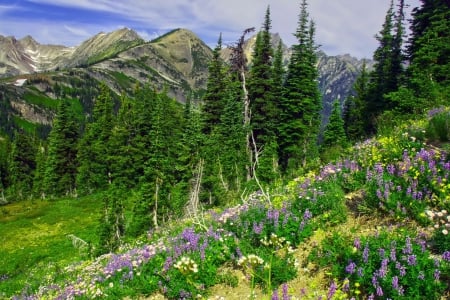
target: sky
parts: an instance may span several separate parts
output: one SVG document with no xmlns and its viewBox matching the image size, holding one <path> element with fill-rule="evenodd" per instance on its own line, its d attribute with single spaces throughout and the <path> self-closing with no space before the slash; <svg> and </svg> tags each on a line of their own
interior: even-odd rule
<svg viewBox="0 0 450 300">
<path fill-rule="evenodd" d="M 151 40 L 173 29 L 184 28 L 191 30 L 212 47 L 216 44 L 219 34 L 222 33 L 224 45 L 233 44 L 245 29 L 250 27 L 261 28 L 267 7 L 270 6 L 273 33 L 279 33 L 284 43 L 290 46 L 296 42 L 293 34 L 297 27 L 301 0 L 0 0 L 0 36 L 14 36 L 19 39 L 29 34 L 41 44 L 55 44 L 69 46 L 75 46 L 99 32 L 109 32 L 125 27 L 133 29 L 146 40 Z M 374 37 L 381 29 L 391 0 L 308 0 L 308 13 L 316 24 L 316 43 L 320 45 L 320 49 L 329 55 L 348 54 L 360 58 L 371 58 L 378 44 Z M 404 0 L 410 6 L 408 10 L 419 5 L 419 0 Z"/>
</svg>

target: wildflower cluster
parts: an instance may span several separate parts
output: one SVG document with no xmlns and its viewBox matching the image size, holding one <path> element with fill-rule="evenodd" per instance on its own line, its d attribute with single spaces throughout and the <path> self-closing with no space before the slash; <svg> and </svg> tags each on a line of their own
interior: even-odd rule
<svg viewBox="0 0 450 300">
<path fill-rule="evenodd" d="M 285 243 L 289 248 L 290 246 L 290 242 L 285 240 L 287 239 L 283 237 L 279 237 L 274 233 L 272 232 L 270 236 L 270 238 L 265 237 L 260 240 L 261 244 L 268 247 L 272 247 L 276 249 L 280 249 L 284 247 Z"/>
<path fill-rule="evenodd" d="M 447 210 L 444 209 L 439 211 L 430 210 L 426 210 L 425 214 L 431 223 L 432 234 L 431 241 L 431 246 L 437 253 L 441 253 L 449 250 L 450 246 L 450 215 Z"/>
<path fill-rule="evenodd" d="M 448 273 L 448 265 L 443 263 L 441 259 L 432 256 L 427 248 L 426 237 L 420 234 L 414 237 L 404 230 L 384 230 L 372 236 L 357 238 L 352 242 L 348 237 L 337 234 L 323 241 L 320 250 L 312 253 L 310 257 L 324 267 L 329 267 L 331 271 L 331 276 L 346 283 L 341 289 L 349 297 L 354 296 L 373 299 L 375 297 L 398 298 L 410 299 L 418 295 L 427 299 L 438 299 L 445 288 L 445 284 L 440 281 L 441 273 Z"/>
<path fill-rule="evenodd" d="M 425 212 L 430 221 L 433 223 L 433 228 L 436 230 L 440 230 L 443 235 L 447 235 L 449 234 L 450 226 L 450 216 L 447 211 L 447 210 L 442 209 L 444 210 L 439 211 L 427 210 Z"/>
<path fill-rule="evenodd" d="M 260 257 L 254 254 L 248 254 L 250 255 L 242 256 L 242 257 L 238 259 L 237 264 L 242 267 L 246 270 L 252 270 L 259 266 L 263 265 L 264 264 L 264 260 Z"/>
<path fill-rule="evenodd" d="M 174 268 L 179 270 L 182 274 L 187 275 L 191 273 L 198 273 L 198 266 L 195 262 L 195 261 L 188 257 L 184 256 L 174 265 Z"/>
</svg>

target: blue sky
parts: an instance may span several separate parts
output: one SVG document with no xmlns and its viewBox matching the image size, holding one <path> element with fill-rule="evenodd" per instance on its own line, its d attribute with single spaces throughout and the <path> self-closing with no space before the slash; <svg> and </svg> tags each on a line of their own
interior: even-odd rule
<svg viewBox="0 0 450 300">
<path fill-rule="evenodd" d="M 222 32 L 225 44 L 235 42 L 243 30 L 249 27 L 261 28 L 266 8 L 270 4 L 272 23 L 272 32 L 278 32 L 286 44 L 290 45 L 296 41 L 292 34 L 296 30 L 301 0 L 122 0 L 0 0 L 0 35 L 21 38 L 29 34 L 39 42 L 45 44 L 58 44 L 73 46 L 100 32 L 108 32 L 125 27 L 133 29 L 147 41 L 176 28 L 186 28 L 192 30 L 210 46 L 214 46 L 220 33 Z M 359 58 L 366 57 L 370 58 L 378 44 L 374 37 L 380 30 L 391 0 L 309 0 L 309 12 L 317 27 L 316 41 L 327 54 L 334 55 L 348 53 Z M 419 6 L 419 0 L 405 0 L 412 7 Z"/>
</svg>

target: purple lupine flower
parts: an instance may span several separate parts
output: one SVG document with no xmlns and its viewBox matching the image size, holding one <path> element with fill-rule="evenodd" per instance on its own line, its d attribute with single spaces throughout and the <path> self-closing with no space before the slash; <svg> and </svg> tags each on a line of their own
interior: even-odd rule
<svg viewBox="0 0 450 300">
<path fill-rule="evenodd" d="M 383 198 L 383 197 L 382 193 L 380 189 L 377 189 L 376 191 L 376 195 L 378 199 L 382 200 Z"/>
<path fill-rule="evenodd" d="M 390 260 L 394 262 L 395 260 L 396 262 L 396 250 L 395 248 L 391 248 L 390 253 Z"/>
<path fill-rule="evenodd" d="M 353 262 L 349 262 L 351 263 L 347 265 L 345 269 L 347 273 L 352 274 L 355 272 L 356 264 Z"/>
<path fill-rule="evenodd" d="M 392 287 L 396 290 L 398 290 L 399 286 L 398 282 L 399 284 L 398 276 L 394 276 L 392 279 Z"/>
<path fill-rule="evenodd" d="M 405 243 L 405 247 L 403 249 L 403 254 L 412 254 L 412 248 L 411 239 L 410 237 L 406 237 Z"/>
<path fill-rule="evenodd" d="M 385 278 L 386 275 L 388 270 L 387 271 L 387 266 L 389 259 L 386 258 L 382 260 L 381 268 L 378 271 L 378 276 L 381 278 Z"/>
<path fill-rule="evenodd" d="M 371 281 L 373 286 L 373 287 L 377 287 L 379 285 L 378 283 L 377 276 L 375 273 L 372 277 Z"/>
<path fill-rule="evenodd" d="M 388 172 L 390 175 L 394 175 L 395 171 L 395 166 L 392 164 L 388 164 L 386 168 Z"/>
<path fill-rule="evenodd" d="M 375 163 L 374 168 L 375 171 L 380 175 L 382 175 L 384 170 L 383 171 L 383 167 L 381 163 Z"/>
<path fill-rule="evenodd" d="M 406 274 L 406 269 L 405 267 L 401 265 L 401 263 L 397 261 L 395 266 L 398 271 L 399 269 L 399 273 L 402 277 L 403 276 Z"/>
<path fill-rule="evenodd" d="M 278 290 L 276 289 L 275 289 L 272 294 L 271 299 L 272 300 L 279 300 L 278 294 Z"/>
<path fill-rule="evenodd" d="M 355 248 L 359 250 L 361 247 L 361 242 L 359 238 L 360 237 L 356 237 L 354 240 L 354 244 L 353 242 Z"/>
<path fill-rule="evenodd" d="M 440 276 L 440 270 L 439 269 L 435 269 L 434 272 L 434 276 L 435 280 L 439 280 Z"/>
<path fill-rule="evenodd" d="M 377 296 L 382 297 L 383 295 L 383 291 L 380 285 L 379 284 L 376 288 L 376 292 Z"/>
<path fill-rule="evenodd" d="M 442 259 L 446 261 L 450 261 L 450 251 L 445 251 L 442 255 Z"/>
<path fill-rule="evenodd" d="M 261 234 L 262 231 L 264 227 L 264 223 L 262 221 L 259 225 L 257 222 L 253 222 L 253 232 L 258 235 Z"/>
<path fill-rule="evenodd" d="M 238 258 L 241 258 L 243 255 L 239 247 L 238 248 L 237 246 L 236 251 Z"/>
<path fill-rule="evenodd" d="M 407 257 L 407 261 L 408 265 L 412 266 L 415 265 L 416 265 L 416 255 L 408 255 Z"/>
<path fill-rule="evenodd" d="M 310 209 L 306 209 L 303 216 L 303 219 L 306 221 L 310 220 L 312 217 L 312 213 L 308 210 Z"/>
<path fill-rule="evenodd" d="M 422 253 L 423 252 L 427 251 L 426 250 L 426 241 L 422 239 L 417 239 L 417 241 L 416 241 L 418 245 L 420 245 Z"/>
<path fill-rule="evenodd" d="M 383 258 L 385 257 L 385 249 L 381 248 L 378 249 L 379 255 L 382 259 Z"/>
<path fill-rule="evenodd" d="M 166 272 L 169 270 L 173 263 L 173 260 L 171 256 L 168 256 L 166 260 L 163 267 L 163 271 Z"/>
<path fill-rule="evenodd" d="M 425 275 L 423 271 L 420 271 L 418 277 L 417 278 L 421 280 L 424 280 L 425 279 Z"/>
<path fill-rule="evenodd" d="M 188 248 L 192 250 L 196 250 L 198 247 L 198 243 L 200 239 L 200 235 L 195 233 L 194 229 L 192 228 L 187 228 L 182 232 L 181 236 L 189 243 L 189 247 Z"/>
<path fill-rule="evenodd" d="M 369 252 L 369 248 L 368 243 L 366 243 L 363 253 L 363 262 L 366 263 L 368 262 Z"/>
<path fill-rule="evenodd" d="M 337 287 L 336 283 L 333 281 L 330 286 L 328 291 L 327 298 L 328 299 L 332 299 L 333 295 L 336 293 Z"/>
<path fill-rule="evenodd" d="M 288 294 L 288 287 L 287 283 L 284 283 L 282 286 L 282 299 L 285 300 L 289 300 L 290 298 Z"/>
<path fill-rule="evenodd" d="M 374 294 L 373 293 L 369 295 L 368 300 L 374 300 L 375 298 Z"/>
<path fill-rule="evenodd" d="M 363 277 L 364 273 L 364 269 L 361 267 L 359 267 L 357 273 L 359 277 Z"/>
</svg>

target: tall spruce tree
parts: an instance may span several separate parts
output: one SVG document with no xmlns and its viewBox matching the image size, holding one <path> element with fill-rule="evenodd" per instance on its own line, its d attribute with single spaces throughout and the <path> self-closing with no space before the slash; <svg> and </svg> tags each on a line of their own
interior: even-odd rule
<svg viewBox="0 0 450 300">
<path fill-rule="evenodd" d="M 111 133 L 113 126 L 113 101 L 110 90 L 103 82 L 100 86 L 100 93 L 95 102 L 93 111 L 92 120 L 87 126 L 86 131 L 80 142 L 78 149 L 78 158 L 77 187 L 77 191 L 82 194 L 88 194 L 94 191 L 106 189 L 111 182 L 111 174 L 109 158 L 111 149 L 110 144 Z"/>
<path fill-rule="evenodd" d="M 61 99 L 57 111 L 49 137 L 48 154 L 46 163 L 43 187 L 46 195 L 55 196 L 72 195 L 75 190 L 75 184 L 77 165 L 77 144 L 79 136 L 79 127 L 71 110 L 67 99 Z"/>
<path fill-rule="evenodd" d="M 109 140 L 110 147 L 109 158 L 112 182 L 125 188 L 129 189 L 135 187 L 139 181 L 134 167 L 136 159 L 136 149 L 134 146 L 133 140 L 136 135 L 136 132 L 133 126 L 134 118 L 135 114 L 134 101 L 125 95 L 122 95 L 120 99 L 120 105 L 117 117 L 111 132 L 111 136 Z"/>
<path fill-rule="evenodd" d="M 421 6 L 414 9 L 412 13 L 413 18 L 411 22 L 411 37 L 408 44 L 407 52 L 410 63 L 407 74 L 408 76 L 408 82 L 407 86 L 410 90 L 412 97 L 408 98 L 404 97 L 408 102 L 403 99 L 400 104 L 409 112 L 420 111 L 427 108 L 435 106 L 448 104 L 450 91 L 450 81 L 449 77 L 450 71 L 450 34 L 448 29 L 450 26 L 450 5 L 448 1 L 440 0 L 435 1 L 429 0 L 421 0 Z"/>
<path fill-rule="evenodd" d="M 323 135 L 323 147 L 329 147 L 338 146 L 343 147 L 346 142 L 346 136 L 344 128 L 344 120 L 343 120 L 339 101 L 335 100 L 333 103 L 333 108 L 330 116 L 329 121 L 325 128 Z"/>
<path fill-rule="evenodd" d="M 316 54 L 317 47 L 314 42 L 315 30 L 315 25 L 309 18 L 306 0 L 302 0 L 297 31 L 295 34 L 298 43 L 292 46 L 292 55 L 289 64 L 285 84 L 285 92 L 281 104 L 282 109 L 280 127 L 279 129 L 280 161 L 283 168 L 292 170 L 306 165 L 307 159 L 312 159 L 318 155 L 318 136 L 320 128 L 320 113 L 322 105 L 320 93 L 317 82 L 318 74 L 316 66 L 317 59 Z"/>
<path fill-rule="evenodd" d="M 369 76 L 366 66 L 366 63 L 364 59 L 360 73 L 353 87 L 355 94 L 348 97 L 345 102 L 344 115 L 344 126 L 347 137 L 350 141 L 357 141 L 363 139 L 368 131 L 368 124 L 366 106 L 366 102 L 368 90 Z"/>
<path fill-rule="evenodd" d="M 6 201 L 5 194 L 5 190 L 8 185 L 8 166 L 9 154 L 11 151 L 11 147 L 9 139 L 6 135 L 5 137 L 0 136 L 0 203 L 5 203 Z"/>
<path fill-rule="evenodd" d="M 182 111 L 181 106 L 174 100 L 167 96 L 167 90 L 161 93 L 151 92 L 151 124 L 148 136 L 150 143 L 146 155 L 148 158 L 144 164 L 144 174 L 140 178 L 140 183 L 139 194 L 133 210 L 133 215 L 129 230 L 130 233 L 135 236 L 143 233 L 151 227 L 155 228 L 159 226 L 160 222 L 167 219 L 174 214 L 179 213 L 181 209 L 174 204 L 184 205 L 176 201 L 172 201 L 172 189 L 177 181 L 178 171 L 177 158 L 180 149 L 182 133 Z"/>
<path fill-rule="evenodd" d="M 369 89 L 366 100 L 367 104 L 367 115 L 369 119 L 369 133 L 376 132 L 377 119 L 383 112 L 395 108 L 396 104 L 387 94 L 395 91 L 399 88 L 401 78 L 403 74 L 403 67 L 404 57 L 402 48 L 403 44 L 403 37 L 404 31 L 403 27 L 404 15 L 404 1 L 401 0 L 398 9 L 397 16 L 394 11 L 394 2 L 392 0 L 380 32 L 376 37 L 379 43 L 378 47 L 374 53 L 373 58 L 375 62 L 374 69 L 370 75 L 370 80 Z"/>
<path fill-rule="evenodd" d="M 274 55 L 271 40 L 271 30 L 270 7 L 266 10 L 265 20 L 261 31 L 257 34 L 252 63 L 249 74 L 248 85 L 248 90 L 250 102 L 251 116 L 251 127 L 256 144 L 258 148 L 262 146 L 276 135 L 273 122 L 278 115 L 273 97 L 274 83 L 272 79 L 272 59 Z"/>
<path fill-rule="evenodd" d="M 10 186 L 8 190 L 15 198 L 20 200 L 31 196 L 31 193 L 33 185 L 33 178 L 36 167 L 36 149 L 33 138 L 27 134 L 19 131 L 15 133 L 12 144 L 9 162 L 9 172 L 8 170 Z"/>
<path fill-rule="evenodd" d="M 226 72 L 225 73 L 224 62 L 220 56 L 222 47 L 222 35 L 220 35 L 216 46 L 213 51 L 213 57 L 208 67 L 209 74 L 207 82 L 207 86 L 205 94 L 203 98 L 203 104 L 202 111 L 204 122 L 204 133 L 207 134 L 211 133 L 213 129 L 220 121 L 220 116 L 224 107 L 224 95 L 226 88 L 226 84 L 224 80 Z"/>
<path fill-rule="evenodd" d="M 36 154 L 36 170 L 34 174 L 33 183 L 33 195 L 34 195 L 41 198 L 43 198 L 45 194 L 43 183 L 44 184 L 45 173 L 45 169 L 47 156 L 47 152 L 46 145 L 44 141 L 42 141 L 37 145 Z"/>
</svg>

